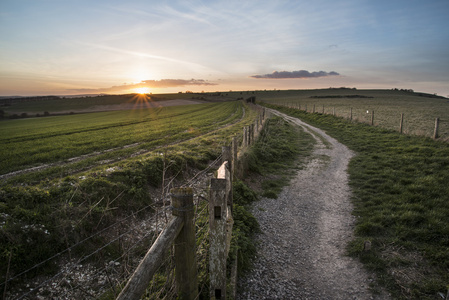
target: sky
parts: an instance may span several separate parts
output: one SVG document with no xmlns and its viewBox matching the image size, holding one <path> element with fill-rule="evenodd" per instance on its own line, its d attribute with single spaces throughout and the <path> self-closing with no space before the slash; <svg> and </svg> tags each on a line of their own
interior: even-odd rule
<svg viewBox="0 0 449 300">
<path fill-rule="evenodd" d="M 354 87 L 362 89 L 405 88 L 449 97 L 449 0 L 296 0 L 292 1 L 212 0 L 155 1 L 151 0 L 0 0 L 0 96 L 62 95 L 107 93 L 116 94 L 137 92 L 158 93 L 187 91 L 200 92 L 287 89 L 309 89 L 335 87 Z"/>
</svg>

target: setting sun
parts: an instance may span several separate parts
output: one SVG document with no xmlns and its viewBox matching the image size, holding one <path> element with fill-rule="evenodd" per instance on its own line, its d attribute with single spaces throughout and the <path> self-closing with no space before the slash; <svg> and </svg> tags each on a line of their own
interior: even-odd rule
<svg viewBox="0 0 449 300">
<path fill-rule="evenodd" d="M 137 88 L 136 87 L 135 92 L 141 94 L 146 94 L 150 93 L 150 92 L 149 88 L 145 87 L 141 87 L 143 88 Z"/>
</svg>

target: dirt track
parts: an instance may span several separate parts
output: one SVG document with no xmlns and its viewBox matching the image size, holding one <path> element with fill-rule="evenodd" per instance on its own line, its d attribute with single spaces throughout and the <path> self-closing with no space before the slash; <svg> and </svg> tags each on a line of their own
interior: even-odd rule
<svg viewBox="0 0 449 300">
<path fill-rule="evenodd" d="M 283 190 L 278 199 L 263 199 L 254 204 L 252 212 L 259 222 L 263 233 L 258 236 L 259 243 L 258 254 L 254 268 L 248 275 L 240 279 L 238 284 L 239 288 L 237 299 L 390 299 L 387 295 L 372 295 L 368 287 L 373 280 L 359 262 L 345 255 L 345 247 L 351 239 L 355 220 L 351 213 L 352 209 L 346 169 L 353 154 L 348 148 L 327 135 L 321 130 L 295 119 L 275 111 L 272 112 L 303 128 L 314 136 L 317 142 L 313 155 L 304 168 L 298 172 L 287 187 Z M 318 136 L 326 140 L 325 144 Z"/>
</svg>

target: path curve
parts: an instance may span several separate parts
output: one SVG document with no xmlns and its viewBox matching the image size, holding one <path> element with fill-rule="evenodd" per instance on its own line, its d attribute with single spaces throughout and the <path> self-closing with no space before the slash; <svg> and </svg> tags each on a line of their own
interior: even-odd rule
<svg viewBox="0 0 449 300">
<path fill-rule="evenodd" d="M 351 193 L 348 183 L 347 165 L 353 156 L 353 152 L 321 130 L 299 120 L 274 110 L 269 110 L 274 114 L 278 115 L 290 122 L 301 127 L 313 136 L 317 141 L 313 155 L 304 168 L 297 173 L 288 186 L 284 188 L 278 199 L 263 198 L 253 205 L 252 212 L 259 222 L 262 232 L 258 237 L 258 256 L 255 261 L 254 269 L 244 277 L 239 279 L 239 291 L 237 299 L 390 299 L 385 295 L 373 295 L 369 290 L 369 285 L 373 280 L 358 261 L 345 255 L 345 247 L 352 238 L 355 219 L 352 214 Z"/>
</svg>

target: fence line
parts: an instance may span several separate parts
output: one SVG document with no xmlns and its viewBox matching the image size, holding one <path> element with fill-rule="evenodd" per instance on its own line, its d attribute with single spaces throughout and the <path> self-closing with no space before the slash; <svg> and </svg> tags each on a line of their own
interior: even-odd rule
<svg viewBox="0 0 449 300">
<path fill-rule="evenodd" d="M 232 138 L 231 146 L 226 146 L 223 148 L 229 148 L 226 161 L 229 161 L 228 166 L 231 176 L 231 180 L 235 171 L 238 152 L 243 152 L 247 147 L 251 146 L 261 130 L 267 116 L 265 109 L 250 104 L 251 108 L 259 111 L 258 115 L 252 124 L 244 127 L 241 133 Z M 155 203 L 146 206 L 101 230 L 63 250 L 49 258 L 10 278 L 6 278 L 5 282 L 1 283 L 0 288 L 3 284 L 5 292 L 8 284 L 13 281 L 31 271 L 63 255 L 72 251 L 77 247 L 90 240 L 115 227 L 126 224 L 126 221 L 135 216 L 135 214 L 142 212 L 150 208 L 155 208 Z M 129 229 L 124 232 L 119 234 L 113 239 L 94 251 L 75 262 L 70 266 L 59 272 L 55 275 L 31 288 L 25 293 L 21 295 L 19 299 L 23 299 L 45 286 L 59 277 L 64 276 L 63 278 L 69 275 L 66 272 L 74 269 L 79 263 L 83 262 L 115 242 L 130 234 L 133 229 Z M 182 187 L 192 184 L 200 180 L 200 178 L 215 166 L 219 161 L 224 159 L 222 154 L 214 161 L 208 165 L 205 169 L 198 172 L 185 183 Z M 145 235 L 135 243 L 128 248 L 121 256 L 115 259 L 116 262 L 121 259 L 142 241 L 153 234 L 152 230 L 151 233 Z M 152 220 L 156 219 L 156 227 L 158 223 L 157 218 L 159 218 L 161 213 L 166 213 L 167 209 L 172 209 L 172 214 L 174 211 L 172 207 L 164 207 L 163 210 L 156 213 Z M 69 290 L 65 290 L 65 295 L 78 288 L 81 290 L 82 283 L 76 285 L 76 282 Z M 227 198 L 230 204 L 229 215 L 232 211 L 232 194 L 230 191 Z M 106 266 L 96 271 L 96 275 L 109 268 L 109 266 Z M 165 203 L 164 196 L 160 199 Z M 169 186 L 173 183 L 169 181 Z M 111 282 L 112 289 L 114 287 Z M 231 182 L 228 184 L 231 186 Z M 155 246 L 158 248 L 161 246 Z M 224 288 L 223 292 L 226 292 Z"/>
<path fill-rule="evenodd" d="M 302 110 L 306 112 L 312 113 L 316 113 L 315 105 L 314 103 L 312 111 L 308 111 L 306 103 L 304 109 L 301 108 L 301 104 L 297 102 L 286 102 L 284 103 L 280 102 L 266 102 L 271 103 L 277 105 L 295 109 Z M 432 134 L 422 134 L 420 135 L 430 136 L 434 139 L 440 138 L 440 125 L 441 119 L 436 116 Z M 351 122 L 355 120 L 360 120 L 354 118 L 353 107 L 349 107 L 349 111 L 345 112 L 342 117 L 350 120 Z M 365 121 L 360 121 L 363 123 L 367 123 L 373 126 L 375 125 L 374 118 L 374 110 L 368 111 L 367 110 L 367 114 L 369 114 L 369 119 L 367 122 L 365 116 Z M 400 121 L 398 129 L 397 129 L 401 134 L 404 133 L 404 113 L 400 113 Z M 337 116 L 335 107 L 332 107 L 332 113 L 326 113 L 324 104 L 322 106 L 322 114 L 330 114 L 334 116 Z"/>
<path fill-rule="evenodd" d="M 172 205 L 179 208 L 173 209 L 173 217 L 170 222 L 174 222 L 181 211 L 184 218 L 179 227 L 166 229 L 160 234 L 157 241 L 153 244 L 145 257 L 129 280 L 117 299 L 140 299 L 155 272 L 160 265 L 161 257 L 167 251 L 171 244 L 175 244 L 175 283 L 178 288 L 178 298 L 183 299 L 196 299 L 198 295 L 198 282 L 195 255 L 195 226 L 193 216 L 193 192 L 191 188 L 182 187 L 172 190 Z M 210 299 L 226 299 L 227 278 L 226 273 L 226 263 L 229 252 L 232 233 L 233 220 L 232 215 L 232 180 L 238 157 L 238 142 L 235 136 L 229 146 L 223 146 L 221 158 L 223 162 L 217 172 L 217 178 L 210 179 L 209 200 L 209 237 L 210 243 L 209 254 Z M 253 124 L 243 128 L 241 148 L 242 151 L 252 144 L 260 131 L 266 118 L 265 109 L 263 109 L 260 115 Z M 179 199 L 189 199 L 187 203 L 176 204 Z M 159 238 L 165 242 L 158 243 Z M 182 231 L 187 228 L 186 232 Z"/>
</svg>

